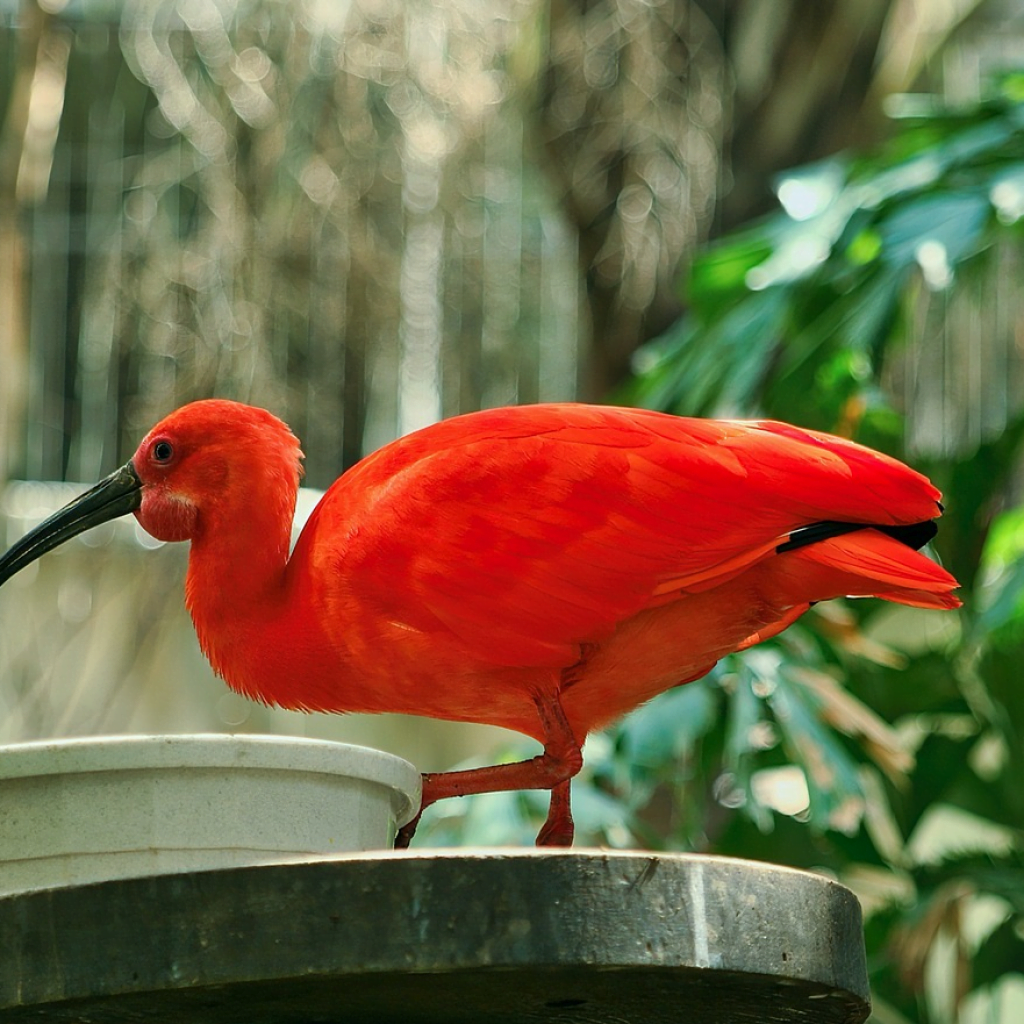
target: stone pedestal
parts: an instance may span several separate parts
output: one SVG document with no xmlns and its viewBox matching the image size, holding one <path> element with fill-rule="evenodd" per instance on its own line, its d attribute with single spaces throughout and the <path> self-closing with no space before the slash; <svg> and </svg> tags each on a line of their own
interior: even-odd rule
<svg viewBox="0 0 1024 1024">
<path fill-rule="evenodd" d="M 567 1022 L 699 1022 L 703 1024 L 791 1022 L 864 1022 L 869 1002 L 859 904 L 849 890 L 821 876 L 751 862 L 695 856 L 579 850 L 463 850 L 340 855 L 324 860 L 148 877 L 28 893 L 0 899 L 0 1024 L 63 1022 L 164 1022 L 176 1024 L 381 1024 Z"/>
</svg>

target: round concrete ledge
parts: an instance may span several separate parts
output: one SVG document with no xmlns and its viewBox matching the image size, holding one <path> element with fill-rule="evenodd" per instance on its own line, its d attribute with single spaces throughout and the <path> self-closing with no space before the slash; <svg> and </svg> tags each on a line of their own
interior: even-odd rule
<svg viewBox="0 0 1024 1024">
<path fill-rule="evenodd" d="M 526 1022 L 695 1022 L 699 1024 L 806 1021 L 858 1024 L 868 1017 L 869 1002 L 859 904 L 846 888 L 817 875 L 745 861 L 706 857 L 576 850 L 554 852 L 489 849 L 340 855 L 324 860 L 148 877 L 27 893 L 0 899 L 0 1024 L 59 1021 L 266 1024 Z"/>
</svg>

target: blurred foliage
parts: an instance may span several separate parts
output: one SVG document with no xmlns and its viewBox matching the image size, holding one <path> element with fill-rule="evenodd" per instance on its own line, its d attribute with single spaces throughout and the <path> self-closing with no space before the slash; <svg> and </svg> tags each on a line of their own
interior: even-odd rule
<svg viewBox="0 0 1024 1024">
<path fill-rule="evenodd" d="M 736 0 L 445 0 L 68 0 L 0 0 L 0 478 L 87 480 L 124 462 L 143 430 L 172 406 L 213 393 L 267 405 L 286 418 L 308 445 L 307 480 L 325 487 L 341 469 L 393 436 L 442 416 L 495 404 L 604 396 L 627 372 L 634 348 L 678 318 L 675 270 L 709 234 L 764 209 L 771 174 L 877 135 L 884 96 L 911 87 L 955 32 L 975 60 L 1013 17 L 1002 1 L 835 0 L 807 5 Z"/>
<path fill-rule="evenodd" d="M 687 313 L 672 330 L 638 354 L 636 376 L 616 398 L 681 413 L 775 416 L 854 437 L 917 463 L 943 486 L 949 511 L 940 528 L 937 551 L 963 582 L 964 609 L 959 615 L 898 608 L 873 601 L 822 604 L 775 640 L 722 661 L 707 678 L 669 692 L 588 742 L 584 771 L 574 788 L 574 804 L 583 840 L 739 855 L 828 871 L 858 891 L 866 910 L 868 952 L 878 1021 L 1001 1020 L 1024 970 L 1024 692 L 1020 684 L 1024 636 L 1024 512 L 1010 503 L 1024 443 L 1024 407 L 1009 408 L 1001 426 L 974 442 L 966 435 L 924 453 L 906 451 L 914 411 L 901 409 L 886 386 L 927 338 L 914 337 L 915 310 L 925 296 L 952 296 L 973 282 L 992 296 L 1009 249 L 1021 247 L 1024 196 L 1024 76 L 1006 78 L 994 98 L 965 111 L 921 105 L 905 113 L 890 144 L 872 156 L 837 158 L 781 176 L 777 187 L 782 209 L 705 249 L 682 281 Z M 522 794 L 475 802 L 454 801 L 434 812 L 434 841 L 518 834 L 528 841 L 545 809 L 543 794 Z M 922 364 L 943 363 L 943 354 L 932 350 Z"/>
</svg>

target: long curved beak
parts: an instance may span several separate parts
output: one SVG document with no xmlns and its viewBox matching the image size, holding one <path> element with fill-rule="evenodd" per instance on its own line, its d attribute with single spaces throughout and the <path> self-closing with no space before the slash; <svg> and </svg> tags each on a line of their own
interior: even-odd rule
<svg viewBox="0 0 1024 1024">
<path fill-rule="evenodd" d="M 56 512 L 14 544 L 0 559 L 0 586 L 23 568 L 60 544 L 90 528 L 139 509 L 142 501 L 142 483 L 131 461 Z"/>
</svg>

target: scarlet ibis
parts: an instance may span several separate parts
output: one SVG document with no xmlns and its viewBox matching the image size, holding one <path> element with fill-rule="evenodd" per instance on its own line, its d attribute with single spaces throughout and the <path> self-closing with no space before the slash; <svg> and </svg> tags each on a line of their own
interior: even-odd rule
<svg viewBox="0 0 1024 1024">
<path fill-rule="evenodd" d="M 569 780 L 580 770 L 585 736 L 670 687 L 698 679 L 725 655 L 778 634 L 816 602 L 842 595 L 869 596 L 923 608 L 956 608 L 956 579 L 917 550 L 934 535 L 940 494 L 926 478 L 890 457 L 837 437 L 776 422 L 695 420 L 636 409 L 556 404 L 497 409 L 459 416 L 403 437 L 363 460 L 339 478 L 316 507 L 289 558 L 289 537 L 301 472 L 299 443 L 285 424 L 261 408 L 208 399 L 173 411 L 146 435 L 131 461 L 23 537 L 0 560 L 0 583 L 48 550 L 89 527 L 130 512 L 155 539 L 191 542 L 185 597 L 202 649 L 229 686 L 252 699 L 289 708 L 336 712 L 393 712 L 500 725 L 540 740 L 544 753 L 519 763 L 424 776 L 424 806 L 452 795 L 531 788 L 551 789 L 551 806 L 537 844 L 571 844 Z"/>
</svg>

